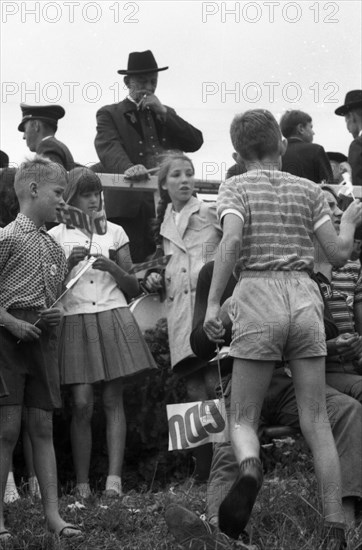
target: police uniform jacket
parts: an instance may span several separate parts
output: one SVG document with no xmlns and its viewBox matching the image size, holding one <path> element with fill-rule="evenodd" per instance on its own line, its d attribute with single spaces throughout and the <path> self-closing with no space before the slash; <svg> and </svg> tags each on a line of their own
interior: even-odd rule
<svg viewBox="0 0 362 550">
<path fill-rule="evenodd" d="M 68 171 L 72 169 L 76 166 L 72 155 L 67 146 L 63 143 L 54 137 L 49 137 L 42 140 L 39 144 L 37 148 L 36 153 L 44 156 L 56 163 L 61 165 Z"/>
</svg>

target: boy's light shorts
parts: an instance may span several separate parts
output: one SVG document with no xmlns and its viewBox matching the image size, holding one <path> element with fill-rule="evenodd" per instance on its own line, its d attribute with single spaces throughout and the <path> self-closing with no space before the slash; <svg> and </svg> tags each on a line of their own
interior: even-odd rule
<svg viewBox="0 0 362 550">
<path fill-rule="evenodd" d="M 42 333 L 39 339 L 31 342 L 18 342 L 18 338 L 14 336 L 5 328 L 0 327 L 0 372 L 7 388 L 9 395 L 0 399 L 0 405 L 23 405 L 49 411 L 61 407 L 60 382 L 58 363 L 58 340 L 57 329 L 53 327 L 42 328 Z M 39 316 L 34 310 L 12 310 L 8 312 L 17 318 L 34 324 Z"/>
<path fill-rule="evenodd" d="M 323 301 L 317 284 L 312 280 L 306 272 L 292 271 L 288 272 L 278 271 L 243 271 L 234 291 L 230 306 L 229 313 L 233 323 L 232 342 L 230 348 L 230 355 L 239 358 L 271 361 L 284 359 L 288 360 L 322 356 L 326 355 L 326 347 L 323 317 L 324 309 Z"/>
</svg>

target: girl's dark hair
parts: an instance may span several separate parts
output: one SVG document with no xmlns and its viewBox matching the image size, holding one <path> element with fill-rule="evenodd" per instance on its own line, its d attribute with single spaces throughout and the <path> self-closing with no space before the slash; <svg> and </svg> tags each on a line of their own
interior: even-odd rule
<svg viewBox="0 0 362 550">
<path fill-rule="evenodd" d="M 162 157 L 162 162 L 161 162 L 158 174 L 158 185 L 160 197 L 156 213 L 156 218 L 153 224 L 153 234 L 156 246 L 162 245 L 162 238 L 160 235 L 160 228 L 162 224 L 167 206 L 172 201 L 167 190 L 163 188 L 172 165 L 177 160 L 181 160 L 189 162 L 193 170 L 193 174 L 195 171 L 194 166 L 190 158 L 181 152 L 177 151 L 173 151 Z"/>
<path fill-rule="evenodd" d="M 14 182 L 16 170 L 15 168 L 4 168 L 0 170 L 0 227 L 4 227 L 15 219 L 19 211 L 19 203 L 14 188 Z"/>
<path fill-rule="evenodd" d="M 78 167 L 71 170 L 68 177 L 68 183 L 66 187 L 64 192 L 63 197 L 66 203 L 71 204 L 73 200 L 77 194 L 79 195 L 85 193 L 93 191 L 102 192 L 102 184 L 100 179 L 97 174 L 88 168 L 84 167 Z"/>
</svg>

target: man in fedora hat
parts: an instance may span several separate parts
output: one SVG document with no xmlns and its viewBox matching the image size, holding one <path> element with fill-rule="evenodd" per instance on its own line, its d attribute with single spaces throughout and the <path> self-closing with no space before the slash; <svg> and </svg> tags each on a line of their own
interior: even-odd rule
<svg viewBox="0 0 362 550">
<path fill-rule="evenodd" d="M 103 107 L 97 112 L 97 134 L 95 140 L 95 148 L 105 171 L 113 173 L 124 173 L 130 176 L 142 173 L 158 164 L 158 157 L 164 150 L 177 149 L 186 152 L 193 152 L 198 150 L 203 142 L 202 133 L 177 115 L 172 107 L 164 106 L 155 94 L 158 78 L 158 73 L 169 68 L 159 67 L 151 51 L 147 50 L 143 52 L 132 52 L 129 56 L 127 69 L 117 71 L 124 76 L 124 82 L 129 91 L 128 96 L 121 102 Z"/>
<path fill-rule="evenodd" d="M 65 110 L 59 105 L 49 105 L 39 106 L 41 105 L 31 106 L 23 103 L 20 105 L 22 112 L 22 120 L 18 127 L 18 131 L 23 132 L 23 138 L 31 151 L 44 156 L 56 163 L 61 165 L 68 171 L 72 169 L 75 165 L 74 159 L 67 146 L 54 137 L 57 130 L 58 119 L 65 117 Z"/>
<path fill-rule="evenodd" d="M 161 155 L 167 150 L 176 149 L 185 152 L 196 152 L 203 144 L 203 137 L 201 132 L 176 114 L 175 110 L 163 104 L 155 94 L 158 80 L 158 73 L 169 67 L 159 67 L 151 51 L 142 52 L 133 52 L 129 54 L 127 69 L 122 69 L 117 72 L 124 76 L 124 82 L 128 89 L 128 96 L 120 102 L 102 107 L 97 113 L 97 132 L 95 140 L 95 147 L 101 163 L 92 168 L 97 171 L 125 174 L 129 178 L 136 178 L 148 177 L 148 170 L 157 166 Z M 131 253 L 134 262 L 142 261 L 148 255 L 153 252 L 153 244 L 146 240 L 150 233 L 146 222 L 155 215 L 153 201 L 151 193 L 127 192 L 127 203 L 117 202 L 118 212 L 113 221 L 122 225 L 129 236 Z"/>
<path fill-rule="evenodd" d="M 341 116 L 345 116 L 346 125 L 348 130 L 352 135 L 354 139 L 350 145 L 348 155 L 348 161 L 352 170 L 352 184 L 362 186 L 362 90 L 353 90 L 346 93 L 345 104 L 335 109 L 335 114 Z"/>
</svg>

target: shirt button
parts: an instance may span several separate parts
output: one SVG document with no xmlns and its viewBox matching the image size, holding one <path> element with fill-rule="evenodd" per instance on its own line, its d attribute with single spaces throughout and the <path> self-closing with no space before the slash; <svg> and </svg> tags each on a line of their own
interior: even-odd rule
<svg viewBox="0 0 362 550">
<path fill-rule="evenodd" d="M 153 140 L 154 138 L 154 136 L 150 136 L 150 139 Z"/>
<path fill-rule="evenodd" d="M 169 296 L 169 301 L 173 301 L 174 300 L 174 296 Z"/>
<path fill-rule="evenodd" d="M 143 141 L 139 141 L 139 144 L 143 144 Z"/>
<path fill-rule="evenodd" d="M 94 305 L 96 305 L 96 303 L 94 302 L 91 303 Z"/>
<path fill-rule="evenodd" d="M 185 294 L 188 294 L 188 290 L 186 288 L 184 291 Z"/>
<path fill-rule="evenodd" d="M 165 142 L 166 140 L 166 138 L 162 138 L 162 141 Z"/>
<path fill-rule="evenodd" d="M 155 148 L 155 145 L 152 145 L 152 148 Z"/>
<path fill-rule="evenodd" d="M 139 156 L 141 156 L 142 158 L 143 155 L 142 151 L 141 153 L 140 151 Z"/>
<path fill-rule="evenodd" d="M 182 268 L 181 271 L 181 272 L 185 273 L 187 271 L 186 268 Z"/>
<path fill-rule="evenodd" d="M 93 281 L 90 281 L 91 284 L 93 284 Z"/>
</svg>

